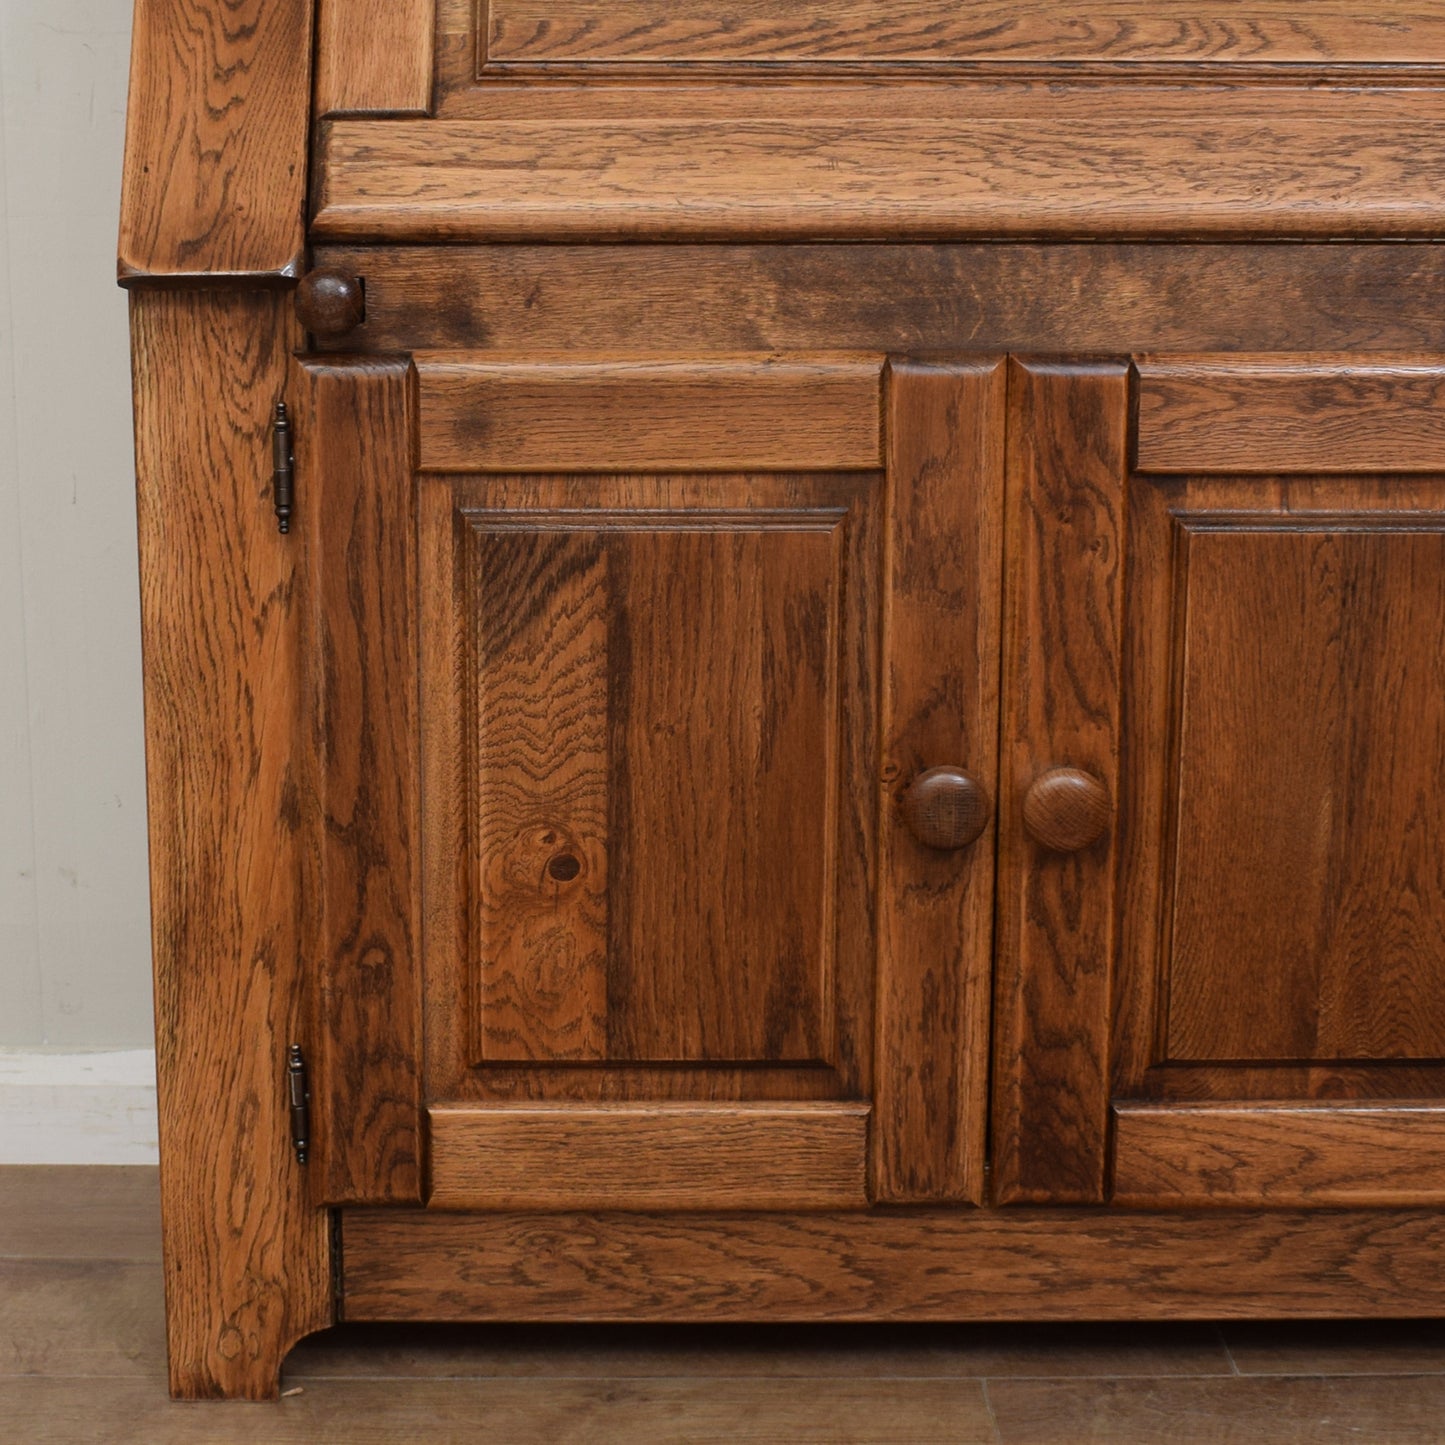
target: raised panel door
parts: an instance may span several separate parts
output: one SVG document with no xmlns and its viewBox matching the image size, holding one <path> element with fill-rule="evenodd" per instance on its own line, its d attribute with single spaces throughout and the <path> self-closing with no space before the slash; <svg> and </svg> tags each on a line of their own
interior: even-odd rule
<svg viewBox="0 0 1445 1445">
<path fill-rule="evenodd" d="M 1039 408 L 1010 481 L 1023 514 L 1040 524 L 1024 537 L 1011 595 L 1010 812 L 1006 814 L 998 1108 L 1000 1197 L 1010 1201 L 1106 1201 L 1140 1205 L 1417 1203 L 1444 1198 L 1445 1084 L 1445 838 L 1436 819 L 1445 770 L 1445 463 L 1439 419 L 1445 371 L 1432 359 L 1167 358 L 1085 372 L 1041 362 L 1016 367 L 1017 393 Z M 1106 801 L 1095 836 L 1056 847 L 1028 819 L 1045 772 L 1061 765 L 1089 775 Z"/>
<path fill-rule="evenodd" d="M 319 748 L 315 779 L 320 1007 L 327 1044 L 317 1153 L 331 1203 L 421 1199 L 440 1209 L 856 1209 L 876 1200 L 981 1200 L 984 1186 L 1003 373 L 997 361 L 947 365 L 820 357 L 788 361 L 511 363 L 422 356 L 379 371 L 305 362 L 301 432 L 385 412 L 396 444 L 303 447 L 313 498 L 307 516 Z M 360 874 L 393 910 L 371 931 L 355 910 Z M 925 773 L 933 810 L 920 812 L 913 784 Z"/>
</svg>

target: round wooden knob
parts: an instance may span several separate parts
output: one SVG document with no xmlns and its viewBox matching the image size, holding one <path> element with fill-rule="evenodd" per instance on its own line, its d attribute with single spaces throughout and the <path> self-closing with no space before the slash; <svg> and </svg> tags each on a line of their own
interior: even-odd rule
<svg viewBox="0 0 1445 1445">
<path fill-rule="evenodd" d="M 1044 848 L 1058 852 L 1073 852 L 1085 848 L 1104 834 L 1112 819 L 1112 806 L 1107 789 L 1097 778 L 1085 772 L 1068 768 L 1053 768 L 1036 778 L 1025 796 L 1023 814 L 1025 826 L 1034 840 Z"/>
<path fill-rule="evenodd" d="M 991 812 L 990 798 L 984 786 L 967 772 L 952 767 L 937 767 L 917 775 L 902 797 L 902 815 L 907 826 L 917 840 L 928 847 L 941 850 L 960 849 L 974 842 L 986 828 Z"/>
<path fill-rule="evenodd" d="M 363 321 L 365 313 L 364 290 L 359 279 L 335 269 L 319 268 L 308 272 L 298 284 L 295 294 L 295 304 L 298 317 L 308 332 L 323 337 L 338 337 L 352 330 Z"/>
</svg>

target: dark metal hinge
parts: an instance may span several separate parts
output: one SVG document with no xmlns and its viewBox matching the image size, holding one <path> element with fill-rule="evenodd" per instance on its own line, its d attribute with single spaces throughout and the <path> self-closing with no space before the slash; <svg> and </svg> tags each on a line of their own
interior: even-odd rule
<svg viewBox="0 0 1445 1445">
<path fill-rule="evenodd" d="M 309 1094 L 306 1064 L 301 1046 L 292 1043 L 288 1048 L 287 1070 L 290 1122 L 292 1142 L 298 1163 L 304 1166 L 307 1162 L 310 1139 Z"/>
<path fill-rule="evenodd" d="M 273 457 L 274 461 L 273 482 L 274 507 L 280 533 L 289 533 L 294 500 L 294 454 L 288 410 L 285 401 L 278 401 L 275 406 L 272 425 Z"/>
</svg>

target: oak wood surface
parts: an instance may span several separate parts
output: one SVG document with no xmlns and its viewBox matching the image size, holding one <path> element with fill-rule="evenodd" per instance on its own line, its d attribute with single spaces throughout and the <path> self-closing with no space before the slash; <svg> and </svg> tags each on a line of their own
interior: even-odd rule
<svg viewBox="0 0 1445 1445">
<path fill-rule="evenodd" d="M 1137 464 L 1141 470 L 1158 473 L 1441 472 L 1445 466 L 1445 366 L 1428 358 L 1291 357 L 1142 361 L 1139 368 Z"/>
<path fill-rule="evenodd" d="M 1317 1206 L 1436 1206 L 1445 1201 L 1445 1107 L 1424 1105 L 1348 1106 L 1261 1105 L 1212 1104 L 1163 1106 L 1125 1103 L 1115 1109 L 1115 1168 L 1112 1202 L 1130 1206 L 1182 1208 L 1224 1205 Z"/>
<path fill-rule="evenodd" d="M 426 115 L 431 105 L 436 0 L 317 0 L 316 69 L 314 115 L 347 114 Z"/>
<path fill-rule="evenodd" d="M 285 381 L 287 353 L 299 342 L 288 299 L 264 295 L 155 292 L 132 298 L 132 327 L 152 895 L 166 1291 L 172 1391 L 179 1395 L 274 1396 L 281 1357 L 298 1336 L 329 1323 L 332 1310 L 328 1219 L 310 1204 L 306 1182 L 292 1155 L 284 1091 L 284 1050 L 307 1035 L 301 983 L 301 847 L 296 552 L 277 531 L 270 498 L 269 416 Z"/>
<path fill-rule="evenodd" d="M 722 1062 L 831 1061 L 832 918 L 846 510 L 783 511 L 754 507 L 724 511 L 461 512 L 467 558 L 461 605 L 474 628 L 473 689 L 465 705 L 478 769 L 473 809 L 478 953 L 475 1061 L 592 1060 Z"/>
<path fill-rule="evenodd" d="M 1442 871 L 1426 818 L 1445 763 L 1440 703 L 1441 521 L 1445 500 L 1438 477 L 1408 475 L 1429 442 L 1431 385 L 1394 387 L 1395 376 L 1426 377 L 1438 363 L 1428 354 L 1361 363 L 1354 378 L 1342 357 L 1282 356 L 1268 360 L 1160 361 L 1161 374 L 1235 386 L 1242 431 L 1269 415 L 1275 458 L 1293 473 L 1209 475 L 1246 459 L 1226 441 L 1221 418 L 1193 430 L 1195 467 L 1133 478 L 1129 484 L 1120 830 L 1123 837 L 1112 1072 L 1117 1114 L 1116 1198 L 1129 1204 L 1303 1202 L 1325 1205 L 1433 1198 L 1431 1141 L 1422 1119 L 1442 1093 L 1440 1019 L 1435 1000 Z M 1340 428 L 1334 475 L 1311 474 L 1331 461 L 1310 437 L 1317 418 L 1341 420 L 1351 387 L 1358 400 L 1358 428 Z M 1389 1162 L 1395 1139 L 1418 1130 L 1417 1167 Z M 1393 406 L 1398 447 L 1382 443 L 1381 395 Z M 1265 383 L 1258 395 L 1239 383 L 1257 368 Z"/>
<path fill-rule="evenodd" d="M 1428 820 L 1445 780 L 1445 511 L 1419 515 L 1387 508 L 1368 513 L 1231 515 L 1187 514 L 1180 520 L 1181 622 L 1167 864 L 1173 876 L 1168 922 L 1168 1004 L 1163 1056 L 1181 1060 L 1439 1060 L 1445 1053 L 1445 849 Z M 1299 409 L 1299 426 L 1308 428 L 1312 413 Z"/>
<path fill-rule="evenodd" d="M 815 0 L 791 7 L 774 0 L 734 0 L 723 10 L 702 0 L 493 0 L 486 9 L 483 51 L 487 62 L 549 64 L 560 62 L 815 61 L 1189 61 L 1426 63 L 1445 61 L 1445 9 L 1430 0 L 1384 0 L 1363 8 L 1352 0 L 1268 0 L 1248 6 L 1181 0 L 1082 0 L 1062 5 L 1030 0 L 900 0 L 883 8 L 864 0 Z"/>
<path fill-rule="evenodd" d="M 420 493 L 424 910 L 428 1097 L 435 1100 L 782 1099 L 868 1095 L 875 943 L 871 903 L 878 562 L 877 478 L 869 474 L 720 475 L 690 476 L 424 477 Z"/>
<path fill-rule="evenodd" d="M 829 1319 L 1001 1320 L 1370 1317 L 1430 1317 L 1445 1308 L 1445 1286 L 1438 1266 L 1445 1224 L 1436 1210 L 1139 1212 L 1132 1214 L 1070 1209 L 914 1210 L 792 1215 L 479 1215 L 407 1210 L 347 1210 L 342 1216 L 344 1315 L 350 1320 L 610 1320 L 735 1321 Z"/>
<path fill-rule="evenodd" d="M 336 346 L 388 354 L 428 349 L 565 361 L 582 336 L 590 354 L 615 358 L 669 356 L 695 361 L 710 354 L 797 352 L 947 353 L 964 350 L 1047 354 L 1291 350 L 1445 350 L 1445 313 L 1427 302 L 1445 289 L 1445 246 L 1373 244 L 1058 244 L 701 246 L 687 244 L 611 246 L 318 246 L 316 263 L 366 278 L 367 319 Z"/>
<path fill-rule="evenodd" d="M 969 770 L 988 799 L 996 792 L 999 587 L 1002 559 L 1002 486 L 1006 368 L 1000 359 L 934 365 L 894 359 L 887 372 L 887 468 L 881 796 L 878 893 L 879 953 L 872 1189 L 878 1201 L 982 1200 L 984 1185 L 993 896 L 992 803 L 977 841 L 961 852 L 943 854 L 923 846 L 907 831 L 899 803 L 921 772 L 950 764 Z"/>
<path fill-rule="evenodd" d="M 799 1103 L 550 1105 L 434 1108 L 430 1111 L 431 1157 L 429 1204 L 433 1209 L 635 1210 L 742 1209 L 785 1210 L 860 1208 L 867 1204 L 868 1105 L 841 1101 Z"/>
<path fill-rule="evenodd" d="M 421 1199 L 419 878 L 415 865 L 419 836 L 414 517 L 412 494 L 413 378 L 406 360 L 305 361 L 293 371 L 301 542 L 305 556 L 305 715 L 310 749 L 306 810 L 312 853 L 308 892 L 313 920 L 307 960 L 315 1001 L 317 1047 L 310 1080 L 317 1148 L 310 1172 L 318 1201 L 377 1202 Z"/>
<path fill-rule="evenodd" d="M 1025 800 L 1041 775 L 1059 766 L 1085 770 L 1111 795 L 1116 790 L 1122 574 L 1123 486 L 1127 468 L 1128 368 L 1121 363 L 1012 361 L 1009 380 L 1006 565 L 1003 634 L 1003 714 L 1000 732 L 998 939 L 994 1022 L 993 1189 L 997 1202 L 1096 1202 L 1105 1196 L 1110 974 L 1114 937 L 1114 839 L 1110 833 L 1078 852 L 1048 852 L 1025 829 Z"/>
<path fill-rule="evenodd" d="M 1029 786 L 1024 797 L 1022 815 L 1025 828 L 1032 839 L 1043 848 L 1056 852 L 1076 852 L 1095 842 L 1108 828 L 1113 816 L 1113 806 L 1107 789 L 1097 778 L 1085 771 L 1071 768 L 1057 768 L 1041 773 Z"/>
<path fill-rule="evenodd" d="M 582 359 L 479 361 L 419 354 L 422 468 L 441 471 L 789 470 L 876 469 L 880 466 L 879 364 L 876 360 L 841 358 L 675 360 Z"/>
<path fill-rule="evenodd" d="M 771 102 L 747 112 L 735 97 L 714 115 L 704 99 L 689 97 L 649 105 L 640 95 L 624 116 L 552 119 L 530 95 L 509 114 L 477 121 L 325 121 L 319 139 L 313 236 L 320 241 L 622 240 L 1059 238 L 1431 238 L 1442 231 L 1442 203 L 1434 181 L 1445 145 L 1442 100 L 1429 91 L 1226 88 L 1141 90 L 1022 86 L 1012 90 L 885 93 L 885 105 L 867 88 L 785 118 Z"/>
<path fill-rule="evenodd" d="M 311 0 L 137 0 L 135 8 L 117 270 L 122 284 L 284 285 L 299 275 L 303 258 L 312 36 Z"/>
</svg>

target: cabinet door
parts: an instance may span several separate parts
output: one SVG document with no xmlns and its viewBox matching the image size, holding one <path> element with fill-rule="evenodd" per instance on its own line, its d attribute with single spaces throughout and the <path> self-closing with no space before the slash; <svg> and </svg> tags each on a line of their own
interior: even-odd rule
<svg viewBox="0 0 1445 1445">
<path fill-rule="evenodd" d="M 529 363 L 418 357 L 415 364 L 308 361 L 299 368 L 298 470 L 311 595 L 315 764 L 318 1188 L 330 1203 L 422 1199 L 439 1208 L 565 1209 L 850 1208 L 878 1200 L 978 1200 L 984 1175 L 1004 366 L 992 361 L 941 367 L 850 359 Z"/>
<path fill-rule="evenodd" d="M 1015 519 L 1007 601 L 995 1137 L 998 1199 L 1163 1205 L 1424 1203 L 1445 1200 L 1445 366 L 1445 361 L 1269 357 L 1090 364 L 1014 363 L 1010 383 L 1010 503 Z"/>
</svg>

